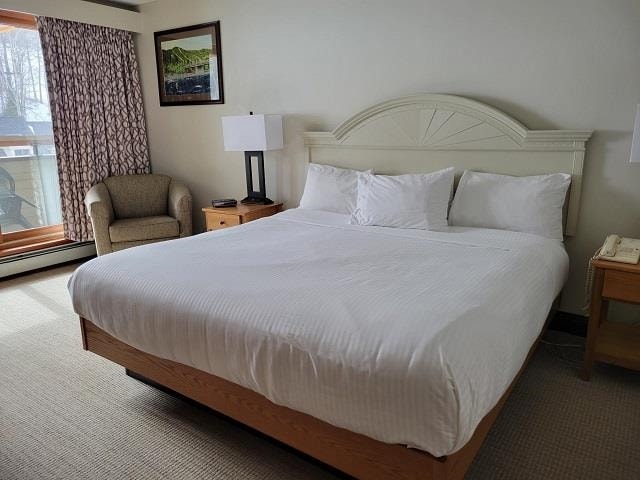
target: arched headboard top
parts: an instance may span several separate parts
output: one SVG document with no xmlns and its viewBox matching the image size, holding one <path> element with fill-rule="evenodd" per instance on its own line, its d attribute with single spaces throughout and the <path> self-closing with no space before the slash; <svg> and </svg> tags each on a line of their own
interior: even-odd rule
<svg viewBox="0 0 640 480">
<path fill-rule="evenodd" d="M 522 123 L 497 109 L 477 101 L 458 96 L 438 94 L 418 94 L 398 98 L 379 103 L 356 114 L 330 132 L 305 132 L 304 139 L 309 161 L 359 169 L 373 168 L 377 173 L 411 173 L 426 172 L 449 166 L 455 167 L 460 171 L 468 169 L 513 175 L 529 175 L 564 172 L 572 175 L 572 184 L 569 197 L 565 230 L 566 235 L 574 235 L 577 222 L 585 146 L 593 131 L 585 130 L 529 130 Z"/>
<path fill-rule="evenodd" d="M 393 99 L 372 106 L 348 119 L 331 132 L 305 132 L 305 144 L 323 144 L 376 146 L 394 148 L 489 150 L 519 150 L 523 148 L 545 149 L 564 146 L 571 149 L 582 147 L 592 134 L 591 130 L 528 130 L 522 123 L 497 109 L 486 104 L 460 96 L 440 94 L 416 94 Z"/>
</svg>

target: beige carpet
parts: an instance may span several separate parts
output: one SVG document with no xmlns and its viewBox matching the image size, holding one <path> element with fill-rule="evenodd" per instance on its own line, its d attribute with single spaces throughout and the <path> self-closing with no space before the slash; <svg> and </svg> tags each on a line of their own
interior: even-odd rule
<svg viewBox="0 0 640 480">
<path fill-rule="evenodd" d="M 74 267 L 66 267 L 0 282 L 0 480 L 27 479 L 332 479 L 337 475 L 238 426 L 127 377 L 122 368 L 81 349 L 78 322 L 70 306 L 65 284 Z M 469 473 L 470 479 L 640 479 L 640 374 L 606 366 L 598 366 L 590 384 L 577 379 L 581 349 L 543 345 L 516 388 Z M 574 344 L 580 339 L 552 332 L 546 340 Z"/>
</svg>

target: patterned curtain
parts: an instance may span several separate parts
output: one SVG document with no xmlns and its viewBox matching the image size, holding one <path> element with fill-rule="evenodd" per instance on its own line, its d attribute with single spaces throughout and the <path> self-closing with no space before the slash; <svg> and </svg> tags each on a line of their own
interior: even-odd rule
<svg viewBox="0 0 640 480">
<path fill-rule="evenodd" d="M 88 190 L 108 176 L 150 173 L 150 164 L 138 67 L 131 33 L 114 29 L 39 16 L 38 23 L 48 84 L 59 177 L 63 223 L 66 238 L 77 241 L 92 240 L 91 224 L 84 205 L 84 197 Z"/>
</svg>

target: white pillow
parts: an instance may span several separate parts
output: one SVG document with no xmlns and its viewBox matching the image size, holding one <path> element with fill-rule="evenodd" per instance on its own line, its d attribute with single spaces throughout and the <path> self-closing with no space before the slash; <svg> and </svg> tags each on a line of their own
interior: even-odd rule
<svg viewBox="0 0 640 480">
<path fill-rule="evenodd" d="M 570 175 L 562 173 L 547 175 L 521 177 L 465 171 L 458 185 L 449 216 L 449 225 L 499 229 L 530 233 L 553 239 L 563 240 L 563 209 L 567 192 L 571 179 Z"/>
<path fill-rule="evenodd" d="M 400 228 L 429 229 L 447 225 L 447 211 L 454 178 L 454 168 L 448 168 L 428 174 L 411 174 L 395 176 L 376 175 L 364 173 L 359 176 L 357 206 L 350 220 L 350 224 L 365 225 L 374 225 Z"/>
<path fill-rule="evenodd" d="M 358 176 L 362 173 L 354 170 L 337 168 L 332 166 L 310 163 L 308 169 L 304 191 L 298 208 L 332 212 L 346 214 L 351 214 L 355 209 L 357 198 Z"/>
</svg>

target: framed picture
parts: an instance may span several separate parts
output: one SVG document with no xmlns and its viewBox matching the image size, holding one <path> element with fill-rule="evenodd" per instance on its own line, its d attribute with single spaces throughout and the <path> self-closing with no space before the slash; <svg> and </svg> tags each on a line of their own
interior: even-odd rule
<svg viewBox="0 0 640 480">
<path fill-rule="evenodd" d="M 209 23 L 163 31 L 154 33 L 160 102 L 160 106 L 209 104 L 224 104 L 220 34 L 220 25 L 217 21 Z"/>
</svg>

